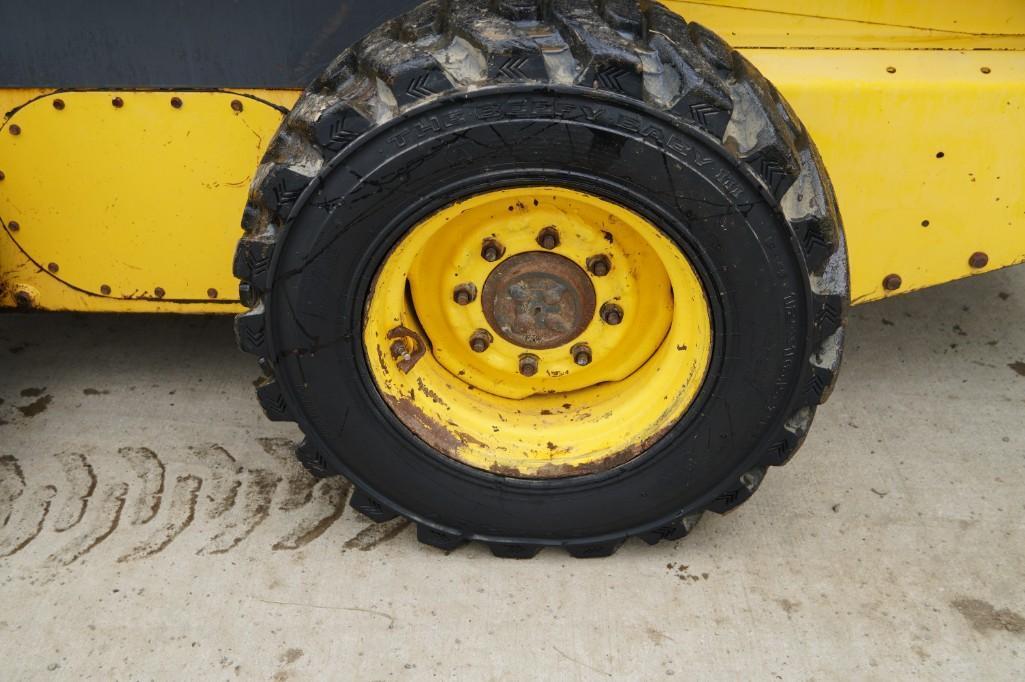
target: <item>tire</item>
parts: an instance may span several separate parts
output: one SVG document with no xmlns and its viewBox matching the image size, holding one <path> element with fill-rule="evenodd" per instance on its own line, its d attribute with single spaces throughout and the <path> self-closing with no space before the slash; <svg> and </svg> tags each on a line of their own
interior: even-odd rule
<svg viewBox="0 0 1025 682">
<path fill-rule="evenodd" d="M 277 132 L 254 179 L 233 267 L 249 310 L 236 319 L 240 349 L 258 356 L 264 373 L 256 392 L 269 419 L 296 421 L 307 436 L 297 456 L 314 474 L 343 474 L 355 483 L 352 506 L 378 522 L 401 514 L 416 522 L 420 541 L 448 550 L 470 540 L 484 541 L 497 556 L 525 558 L 556 544 L 578 557 L 607 556 L 633 535 L 651 543 L 684 537 L 705 510 L 724 514 L 746 501 L 761 483 L 768 468 L 786 463 L 803 442 L 817 407 L 828 398 L 839 370 L 850 289 L 845 244 L 832 186 L 808 133 L 776 90 L 743 58 L 712 33 L 654 3 L 510 0 L 488 3 L 431 1 L 373 32 L 342 55 L 306 90 Z M 704 280 L 715 319 L 714 354 L 698 400 L 675 426 L 642 455 L 609 471 L 556 480 L 521 480 L 467 467 L 432 450 L 400 422 L 377 393 L 362 344 L 362 318 L 375 273 L 395 242 L 424 216 L 482 189 L 534 182 L 564 185 L 607 196 L 655 222 L 688 253 Z"/>
</svg>

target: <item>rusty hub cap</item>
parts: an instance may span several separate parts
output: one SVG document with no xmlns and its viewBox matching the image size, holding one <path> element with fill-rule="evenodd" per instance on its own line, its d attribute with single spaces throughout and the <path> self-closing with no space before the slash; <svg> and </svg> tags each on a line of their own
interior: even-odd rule
<svg viewBox="0 0 1025 682">
<path fill-rule="evenodd" d="M 528 252 L 511 257 L 495 268 L 485 283 L 482 295 L 483 312 L 491 327 L 503 338 L 520 347 L 534 349 L 550 349 L 566 344 L 579 336 L 589 325 L 594 315 L 596 297 L 594 288 L 584 270 L 567 258 L 553 253 L 539 252 Z"/>
</svg>

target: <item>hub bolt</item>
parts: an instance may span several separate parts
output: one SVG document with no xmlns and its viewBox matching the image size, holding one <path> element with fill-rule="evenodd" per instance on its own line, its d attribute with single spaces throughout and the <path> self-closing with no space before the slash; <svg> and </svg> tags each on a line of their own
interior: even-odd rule
<svg viewBox="0 0 1025 682">
<path fill-rule="evenodd" d="M 390 346 L 390 351 L 394 359 L 399 359 L 409 354 L 405 343 L 401 340 L 394 340 Z"/>
<path fill-rule="evenodd" d="M 492 343 L 493 339 L 490 333 L 483 329 L 477 329 L 470 338 L 470 346 L 473 351 L 478 353 L 482 353 L 486 351 Z"/>
<path fill-rule="evenodd" d="M 623 311 L 621 307 L 614 303 L 608 302 L 603 304 L 600 310 L 600 315 L 603 321 L 609 325 L 617 325 L 621 323 L 623 319 Z"/>
<path fill-rule="evenodd" d="M 548 250 L 555 249 L 560 243 L 560 239 L 558 231 L 553 225 L 542 229 L 539 233 L 537 239 L 537 243 L 544 248 Z"/>
<path fill-rule="evenodd" d="M 537 373 L 539 364 L 539 359 L 536 355 L 530 354 L 524 354 L 520 356 L 519 363 L 519 371 L 523 376 L 530 377 L 534 376 Z"/>
<path fill-rule="evenodd" d="M 607 256 L 603 255 L 596 255 L 587 259 L 587 266 L 589 271 L 596 277 L 604 277 L 610 272 L 611 268 L 610 262 Z"/>
<path fill-rule="evenodd" d="M 465 306 L 475 300 L 477 295 L 477 290 L 475 285 L 471 283 L 463 283 L 454 288 L 453 299 L 457 304 Z"/>
<path fill-rule="evenodd" d="M 592 353 L 590 347 L 585 343 L 574 345 L 571 351 L 575 364 L 582 366 L 586 366 L 590 364 L 592 360 Z"/>
<path fill-rule="evenodd" d="M 482 245 L 481 255 L 484 260 L 490 262 L 494 262 L 500 259 L 505 252 L 505 247 L 495 239 L 491 238 L 485 238 Z"/>
</svg>

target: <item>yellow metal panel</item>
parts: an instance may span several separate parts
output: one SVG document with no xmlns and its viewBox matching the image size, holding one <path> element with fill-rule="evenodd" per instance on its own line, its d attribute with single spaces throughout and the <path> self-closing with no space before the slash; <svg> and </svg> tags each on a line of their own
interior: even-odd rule
<svg viewBox="0 0 1025 682">
<path fill-rule="evenodd" d="M 0 252 L 6 304 L 35 295 L 40 307 L 122 311 L 174 310 L 190 306 L 202 311 L 223 309 L 237 299 L 237 285 L 230 272 L 230 259 L 251 176 L 283 113 L 256 96 L 217 92 L 128 92 L 63 92 L 36 97 L 15 112 L 0 131 L 0 213 L 6 234 Z"/>
<path fill-rule="evenodd" d="M 689 20 L 699 22 L 716 31 L 735 47 L 824 48 L 920 49 L 1025 49 L 1025 7 L 1020 0 L 991 0 L 980 2 L 954 2 L 930 0 L 835 0 L 829 3 L 818 0 L 671 0 L 664 3 Z"/>
<path fill-rule="evenodd" d="M 746 55 L 777 85 L 804 121 L 821 151 L 836 189 L 848 239 L 852 277 L 852 296 L 857 303 L 885 296 L 882 281 L 889 274 L 898 274 L 903 281 L 900 293 L 1025 261 L 1025 54 L 1016 52 L 932 52 L 824 51 L 754 50 Z M 968 261 L 974 252 L 986 252 L 990 263 L 984 268 L 971 268 Z"/>
</svg>

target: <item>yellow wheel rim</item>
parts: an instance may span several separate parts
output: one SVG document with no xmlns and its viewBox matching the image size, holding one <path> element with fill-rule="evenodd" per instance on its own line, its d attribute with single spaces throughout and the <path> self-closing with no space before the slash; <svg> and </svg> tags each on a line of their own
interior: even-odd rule
<svg viewBox="0 0 1025 682">
<path fill-rule="evenodd" d="M 697 395 L 708 367 L 713 340 L 708 300 L 698 275 L 682 251 L 653 225 L 634 212 L 594 195 L 557 187 L 532 187 L 488 192 L 444 208 L 415 226 L 389 254 L 377 275 L 365 312 L 364 341 L 371 373 L 379 391 L 399 419 L 433 449 L 473 467 L 503 475 L 526 478 L 557 478 L 608 470 L 640 455 L 680 420 Z"/>
</svg>

